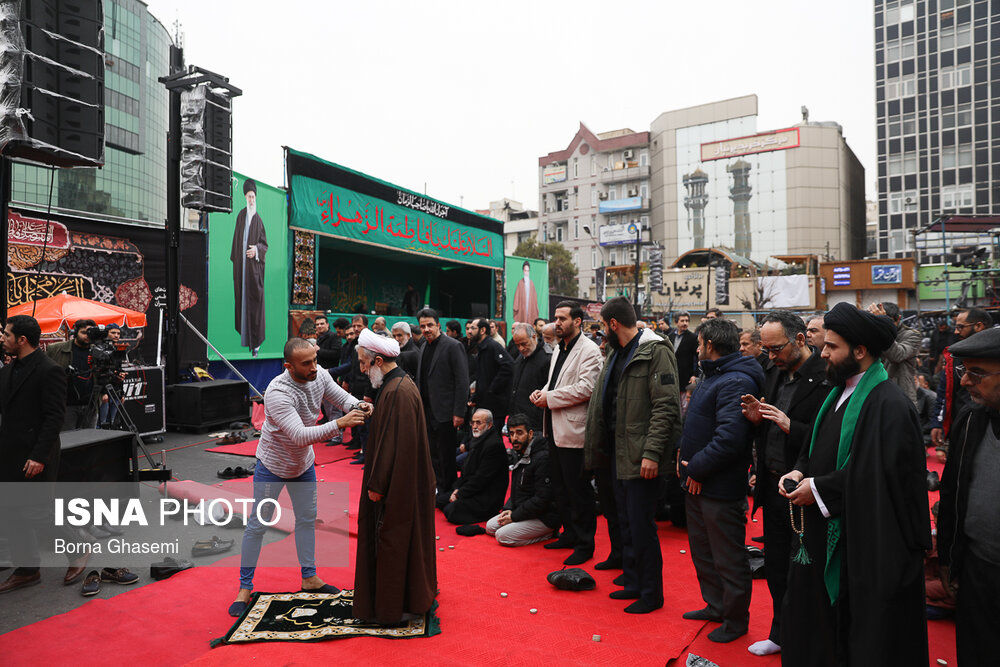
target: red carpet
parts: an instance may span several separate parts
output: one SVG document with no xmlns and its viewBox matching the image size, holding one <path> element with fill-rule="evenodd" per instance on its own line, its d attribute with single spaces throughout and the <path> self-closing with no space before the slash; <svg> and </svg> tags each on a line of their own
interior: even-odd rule
<svg viewBox="0 0 1000 667">
<path fill-rule="evenodd" d="M 526 665 L 549 664 L 598 665 L 663 665 L 675 658 L 680 665 L 690 651 L 724 666 L 778 667 L 780 657 L 756 658 L 745 650 L 750 643 L 767 635 L 771 603 L 764 580 L 754 580 L 750 635 L 727 645 L 714 644 L 704 636 L 716 625 L 682 620 L 681 612 L 702 606 L 689 554 L 686 533 L 666 523 L 660 526 L 666 584 L 666 608 L 645 616 L 631 616 L 620 611 L 627 603 L 607 599 L 616 572 L 594 572 L 597 590 L 578 593 L 558 591 L 545 582 L 545 574 L 558 568 L 565 551 L 551 552 L 538 545 L 513 549 L 500 547 L 488 536 L 459 537 L 438 512 L 438 580 L 442 635 L 426 639 L 400 640 L 358 638 L 310 644 L 262 644 L 209 648 L 209 640 L 223 635 L 233 621 L 225 612 L 237 589 L 236 556 L 229 567 L 199 567 L 108 600 L 94 599 L 73 611 L 0 636 L 0 650 L 5 665 L 141 663 L 145 667 L 186 664 L 215 665 L 337 663 L 371 665 Z M 320 576 L 340 587 L 352 586 L 358 486 L 362 469 L 343 461 L 318 470 L 320 479 L 350 482 L 351 553 L 348 567 L 320 569 Z M 930 622 L 931 667 L 942 657 L 954 666 L 954 624 L 949 621 Z M 261 568 L 256 578 L 257 591 L 277 591 L 297 588 L 297 568 Z M 599 519 L 598 556 L 608 552 L 605 524 Z M 320 551 L 338 536 L 320 530 L 316 535 Z M 264 548 L 294 551 L 292 536 Z M 251 483 L 248 479 L 223 483 L 226 490 Z M 747 537 L 761 533 L 761 523 L 749 523 Z M 15 605 L 19 591 L 2 602 Z M 592 572 L 593 560 L 584 566 Z"/>
<path fill-rule="evenodd" d="M 331 463 L 351 458 L 354 454 L 354 450 L 347 450 L 341 446 L 327 446 L 321 442 L 313 445 L 317 465 Z M 259 440 L 255 439 L 239 443 L 222 445 L 205 449 L 209 452 L 255 457 Z M 349 442 L 349 438 L 345 438 L 345 442 Z"/>
</svg>

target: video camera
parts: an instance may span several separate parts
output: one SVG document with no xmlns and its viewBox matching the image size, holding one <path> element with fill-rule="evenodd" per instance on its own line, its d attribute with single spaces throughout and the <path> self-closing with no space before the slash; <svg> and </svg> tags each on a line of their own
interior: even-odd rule
<svg viewBox="0 0 1000 667">
<path fill-rule="evenodd" d="M 121 372 L 126 353 L 125 349 L 118 349 L 117 345 L 108 339 L 108 328 L 93 326 L 84 330 L 91 344 L 89 349 L 91 370 L 93 374 L 95 385 L 104 385 L 116 379 Z"/>
</svg>

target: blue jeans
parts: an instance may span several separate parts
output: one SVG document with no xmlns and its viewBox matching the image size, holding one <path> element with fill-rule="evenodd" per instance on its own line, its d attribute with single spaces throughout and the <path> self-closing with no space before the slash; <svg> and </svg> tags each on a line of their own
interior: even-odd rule
<svg viewBox="0 0 1000 667">
<path fill-rule="evenodd" d="M 257 506 L 264 498 L 277 499 L 287 482 L 298 482 L 288 486 L 295 519 L 294 533 L 297 553 L 303 580 L 316 575 L 315 560 L 315 524 L 317 513 L 317 494 L 315 465 L 311 466 L 300 476 L 288 479 L 280 478 L 267 469 L 261 461 L 257 460 L 253 477 L 254 495 L 254 507 L 245 529 L 242 543 L 240 577 L 240 589 L 253 590 L 253 578 L 267 526 L 261 523 L 257 515 Z M 272 503 L 267 503 L 261 510 L 262 517 L 267 521 L 271 521 L 274 507 Z"/>
</svg>

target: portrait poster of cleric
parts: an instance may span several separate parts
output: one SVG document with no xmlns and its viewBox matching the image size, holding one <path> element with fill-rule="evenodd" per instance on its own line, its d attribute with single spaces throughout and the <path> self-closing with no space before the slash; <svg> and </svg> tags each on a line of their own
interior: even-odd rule
<svg viewBox="0 0 1000 667">
<path fill-rule="evenodd" d="M 517 284 L 514 294 L 513 307 L 513 321 L 530 323 L 535 321 L 539 316 L 539 303 L 536 285 L 531 278 L 531 263 L 525 259 L 522 266 L 522 277 Z"/>
<path fill-rule="evenodd" d="M 268 244 L 264 223 L 257 211 L 257 186 L 255 180 L 247 178 L 243 185 L 243 194 L 247 204 L 237 215 L 230 258 L 233 266 L 233 273 L 235 304 L 235 329 L 240 335 L 240 347 L 249 348 L 253 357 L 257 356 L 265 337 L 265 275 Z"/>
</svg>

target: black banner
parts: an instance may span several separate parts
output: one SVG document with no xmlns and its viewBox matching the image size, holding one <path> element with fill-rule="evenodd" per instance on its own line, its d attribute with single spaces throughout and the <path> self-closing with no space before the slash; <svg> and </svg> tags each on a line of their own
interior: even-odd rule
<svg viewBox="0 0 1000 667">
<path fill-rule="evenodd" d="M 715 267 L 715 300 L 717 305 L 729 305 L 729 271 L 727 266 L 721 265 Z"/>
<path fill-rule="evenodd" d="M 162 229 L 84 220 L 55 214 L 47 226 L 43 214 L 32 211 L 11 211 L 10 218 L 9 248 L 5 288 L 8 307 L 62 293 L 129 308 L 147 314 L 147 326 L 143 329 L 123 329 L 122 340 L 138 347 L 129 356 L 155 366 L 160 304 L 166 306 L 166 232 Z M 203 232 L 187 231 L 181 233 L 180 258 L 181 293 L 180 300 L 182 313 L 203 333 L 207 327 L 207 237 Z M 183 325 L 179 334 L 182 365 L 207 358 L 205 345 Z"/>
</svg>

